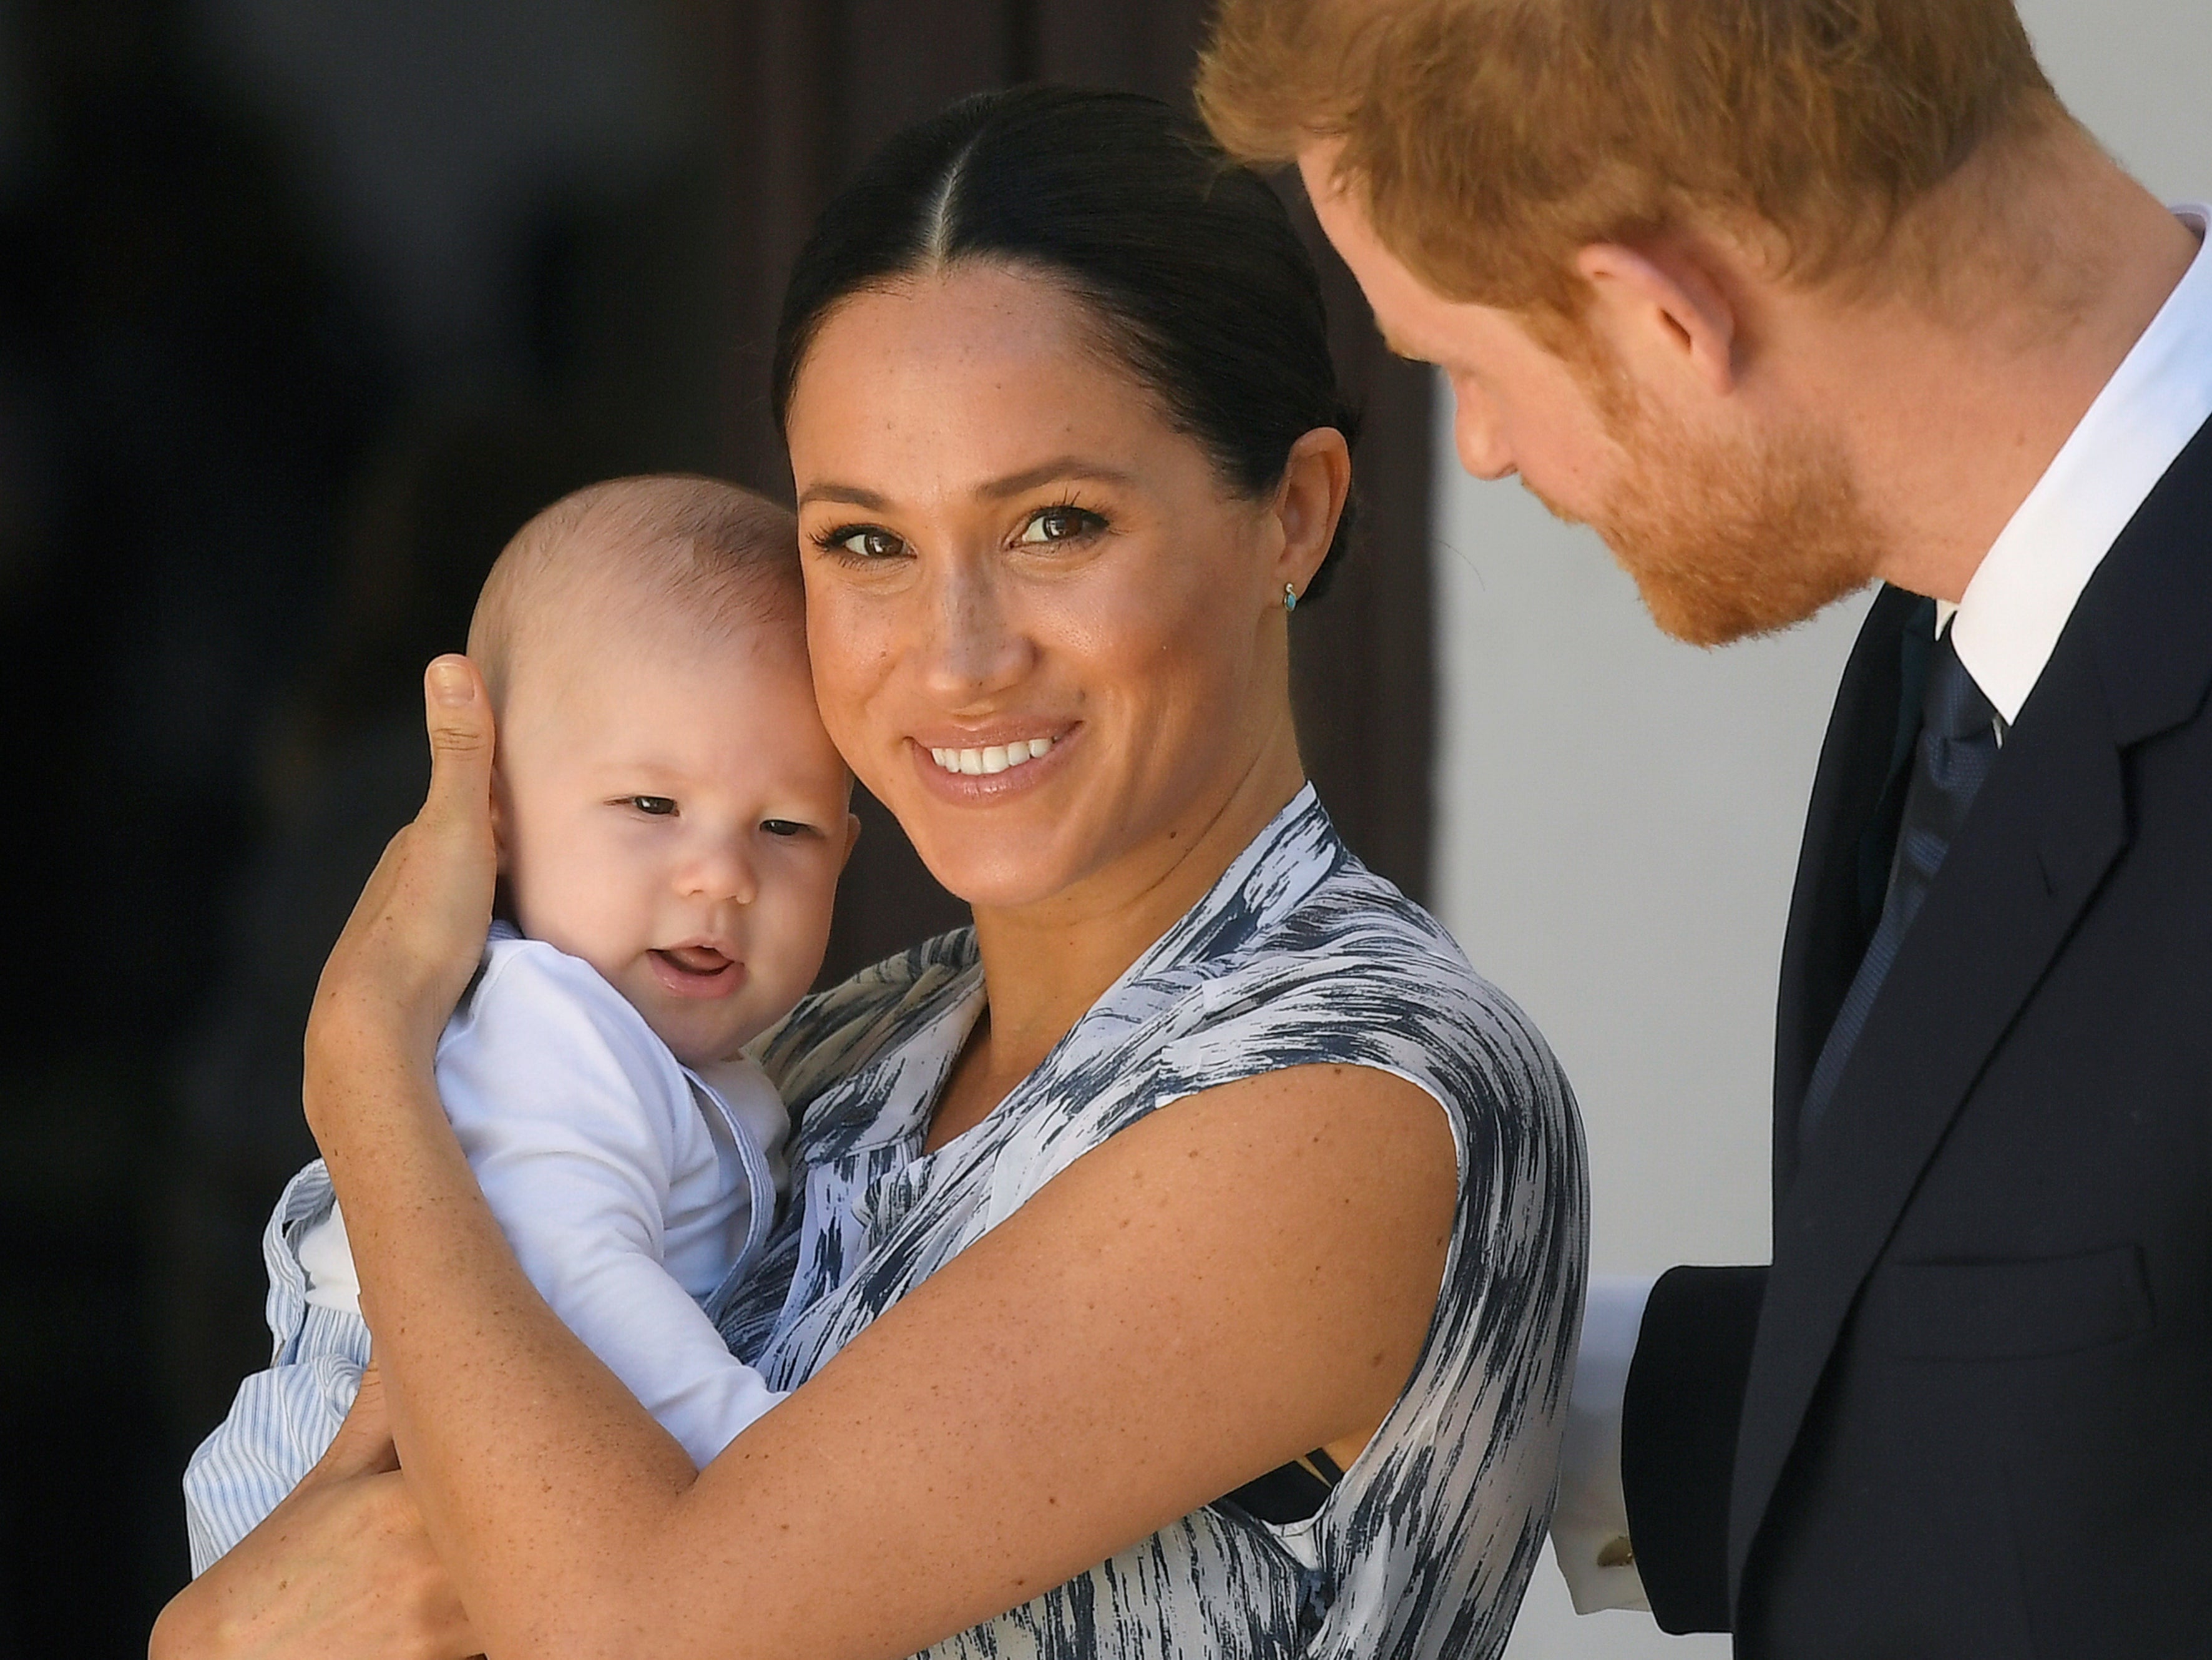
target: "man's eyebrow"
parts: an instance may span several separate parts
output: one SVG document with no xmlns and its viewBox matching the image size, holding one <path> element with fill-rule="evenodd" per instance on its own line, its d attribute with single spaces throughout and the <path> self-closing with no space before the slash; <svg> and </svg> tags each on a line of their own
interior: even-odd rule
<svg viewBox="0 0 2212 1660">
<path fill-rule="evenodd" d="M 1127 471 L 1073 455 L 1056 458 L 977 486 L 976 494 L 986 499 L 996 501 L 1018 496 L 1047 483 L 1068 479 L 1085 479 L 1103 483 L 1125 485 L 1133 481 Z M 862 486 L 831 482 L 811 484 L 797 500 L 800 507 L 820 502 L 843 503 L 873 512 L 888 512 L 892 505 L 887 498 Z"/>
</svg>

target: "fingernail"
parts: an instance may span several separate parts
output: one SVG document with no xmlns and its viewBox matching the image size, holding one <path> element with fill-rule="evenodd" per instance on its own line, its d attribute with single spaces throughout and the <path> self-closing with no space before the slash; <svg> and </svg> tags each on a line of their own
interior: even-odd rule
<svg viewBox="0 0 2212 1660">
<path fill-rule="evenodd" d="M 431 663 L 428 672 L 432 696 L 439 703 L 463 707 L 471 702 L 473 690 L 471 678 L 465 667 L 458 661 L 442 659 Z"/>
</svg>

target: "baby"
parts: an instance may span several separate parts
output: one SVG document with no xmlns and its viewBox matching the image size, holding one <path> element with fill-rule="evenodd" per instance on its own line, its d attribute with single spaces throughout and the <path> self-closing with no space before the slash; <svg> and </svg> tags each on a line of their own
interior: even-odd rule
<svg viewBox="0 0 2212 1660">
<path fill-rule="evenodd" d="M 440 1093 L 470 1162 L 524 1269 L 556 1312 L 702 1466 L 780 1397 L 726 1352 L 714 1323 L 766 1238 L 783 1183 L 784 1105 L 742 1048 L 797 1003 L 823 960 L 836 885 L 856 833 L 847 772 L 814 707 L 804 638 L 795 528 L 788 514 L 748 493 L 707 479 L 656 476 L 593 485 L 547 508 L 515 536 L 487 579 L 469 635 L 498 719 L 494 798 L 502 900 L 479 971 L 436 1050 Z M 194 1454 L 184 1480 L 195 1575 L 256 1526 L 326 1450 L 354 1397 L 370 1347 L 342 1219 L 319 1163 L 287 1187 L 264 1240 L 274 1365 L 245 1381 L 228 1416 Z"/>
</svg>

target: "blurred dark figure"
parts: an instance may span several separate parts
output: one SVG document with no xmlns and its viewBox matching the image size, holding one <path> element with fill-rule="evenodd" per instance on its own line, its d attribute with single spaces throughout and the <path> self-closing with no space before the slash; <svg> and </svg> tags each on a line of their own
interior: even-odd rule
<svg viewBox="0 0 2212 1660">
<path fill-rule="evenodd" d="M 204 984 L 216 893 L 249 827 L 246 781 L 261 711 L 313 642 L 324 604 L 331 513 L 362 445 L 382 421 L 387 391 L 368 321 L 347 307 L 271 142 L 174 76 L 184 53 L 169 0 L 51 1 L 21 14 L 31 103 L 27 191 L 0 218 L 0 317 L 36 397 L 50 453 L 45 534 L 18 575 L 0 662 L 6 688 L 9 775 L 41 781 L 41 796 L 76 810 L 21 814 L 17 854 L 40 873 L 15 910 L 26 936 L 82 947 L 10 957 L 0 969 L 0 1011 L 15 1049 L 77 1044 L 124 1057 L 159 1052 Z"/>
<path fill-rule="evenodd" d="M 14 194 L 0 206 L 0 412 L 9 423 L 0 642 L 0 774 L 15 781 L 8 951 L 0 962 L 0 1651 L 118 1654 L 142 1651 L 148 1620 L 183 1564 L 172 1505 L 148 1475 L 170 1465 L 143 1244 L 143 1178 L 166 1140 L 162 1058 L 215 970 L 219 897 L 251 830 L 249 777 L 262 710 L 313 640 L 324 604 L 331 519 L 354 457 L 381 417 L 388 392 L 373 329 L 344 303 L 272 143 L 182 79 L 181 12 L 166 0 L 45 0 L 12 9 L 25 109 Z"/>
<path fill-rule="evenodd" d="M 316 971 L 377 851 L 420 799 L 422 664 L 459 643 L 483 571 L 521 520 L 574 485 L 614 472 L 715 465 L 723 383 L 718 151 L 695 131 L 697 99 L 652 77 L 676 64 L 671 0 L 459 0 L 430 10 L 362 0 L 0 0 L 0 754 L 15 788 L 0 1007 L 0 1654 L 139 1655 L 155 1611 L 186 1573 L 177 1472 L 245 1372 L 265 1363 L 258 1234 L 283 1177 L 311 1152 L 298 1107 L 298 1043 Z M 396 106 L 443 99 L 445 121 Z"/>
</svg>

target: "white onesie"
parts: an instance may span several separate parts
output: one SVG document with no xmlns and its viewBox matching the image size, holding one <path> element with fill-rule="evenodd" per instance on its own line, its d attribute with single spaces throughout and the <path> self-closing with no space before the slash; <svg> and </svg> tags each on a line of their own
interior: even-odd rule
<svg viewBox="0 0 2212 1660">
<path fill-rule="evenodd" d="M 764 1243 L 783 1185 L 787 1114 L 766 1076 L 744 1058 L 697 1070 L 684 1067 L 627 1001 L 587 964 L 495 924 L 477 977 L 441 1037 L 435 1057 L 439 1091 L 471 1165 L 523 1269 L 552 1308 L 702 1466 L 781 1397 L 726 1351 L 713 1322 Z M 244 1382 L 229 1414 L 195 1453 L 184 1478 L 194 1574 L 203 1572 L 271 1511 L 327 1448 L 356 1390 L 370 1345 L 343 1225 L 319 1162 L 288 1185 L 264 1236 L 273 1366 Z"/>
</svg>

